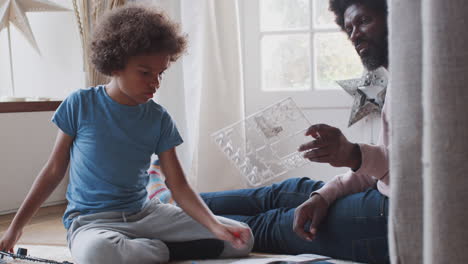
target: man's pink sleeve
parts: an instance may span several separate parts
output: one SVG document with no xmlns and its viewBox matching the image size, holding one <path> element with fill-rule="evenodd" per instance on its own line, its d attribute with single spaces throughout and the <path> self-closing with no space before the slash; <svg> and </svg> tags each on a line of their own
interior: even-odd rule
<svg viewBox="0 0 468 264">
<path fill-rule="evenodd" d="M 361 192 L 369 188 L 374 187 L 376 183 L 376 179 L 366 175 L 360 175 L 350 170 L 344 174 L 336 176 L 330 181 L 325 184 L 322 188 L 312 193 L 311 195 L 318 194 L 322 196 L 328 203 L 330 205 L 340 198 L 347 195 L 355 193 Z"/>
</svg>

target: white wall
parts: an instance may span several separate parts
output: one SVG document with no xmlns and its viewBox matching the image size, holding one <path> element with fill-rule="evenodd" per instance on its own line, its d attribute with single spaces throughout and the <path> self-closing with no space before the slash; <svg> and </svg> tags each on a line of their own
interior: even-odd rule
<svg viewBox="0 0 468 264">
<path fill-rule="evenodd" d="M 33 33 L 41 53 L 37 53 L 18 30 L 13 25 L 11 29 L 11 45 L 16 96 L 23 97 L 47 97 L 63 99 L 72 91 L 84 87 L 84 78 L 82 62 L 81 42 L 71 1 L 51 0 L 60 5 L 71 9 L 67 12 L 28 12 L 27 16 Z M 50 121 L 53 112 L 37 112 L 33 113 L 0 113 L 0 214 L 13 211 L 19 207 L 35 178 L 46 161 L 52 149 L 57 131 L 56 127 Z M 3 29 L 0 33 L 0 96 L 12 96 L 11 74 L 10 70 L 7 31 Z M 63 182 L 44 204 L 51 204 L 65 201 L 66 182 Z"/>
<path fill-rule="evenodd" d="M 50 121 L 53 112 L 34 112 L 30 113 L 0 113 L 0 214 L 11 212 L 15 210 L 19 207 L 40 170 L 47 160 L 51 152 L 54 143 L 57 130 L 56 126 Z M 65 194 L 68 178 L 65 178 L 45 204 L 53 204 L 65 201 Z"/>
</svg>

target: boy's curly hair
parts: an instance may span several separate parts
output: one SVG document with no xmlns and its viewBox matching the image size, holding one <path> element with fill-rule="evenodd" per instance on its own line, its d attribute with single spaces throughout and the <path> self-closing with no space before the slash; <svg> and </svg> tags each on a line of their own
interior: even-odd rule
<svg viewBox="0 0 468 264">
<path fill-rule="evenodd" d="M 105 75 L 110 76 L 113 71 L 124 69 L 130 57 L 139 55 L 159 53 L 163 52 L 169 54 L 171 62 L 176 61 L 185 51 L 187 44 L 186 36 L 180 33 L 179 25 L 173 22 L 162 12 L 152 7 L 139 4 L 127 4 L 127 5 L 108 11 L 97 24 L 91 39 L 90 56 L 92 62 L 98 71 Z"/>
<path fill-rule="evenodd" d="M 360 3 L 370 8 L 375 11 L 385 15 L 386 18 L 388 13 L 387 6 L 387 0 L 329 0 L 329 10 L 335 14 L 335 22 L 344 30 L 344 13 L 349 6 L 353 4 Z"/>
</svg>

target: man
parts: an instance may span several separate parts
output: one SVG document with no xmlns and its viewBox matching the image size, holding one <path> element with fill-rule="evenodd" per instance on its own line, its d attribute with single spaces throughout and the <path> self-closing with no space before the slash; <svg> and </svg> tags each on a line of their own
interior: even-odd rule
<svg viewBox="0 0 468 264">
<path fill-rule="evenodd" d="M 220 215 L 247 223 L 251 228 L 255 237 L 254 251 L 291 254 L 312 253 L 327 255 L 332 257 L 363 262 L 382 263 L 389 262 L 387 236 L 389 180 L 388 161 L 388 126 L 385 106 L 382 115 L 382 128 L 379 145 L 356 144 L 349 142 L 339 129 L 324 124 L 312 125 L 306 133 L 315 139 L 299 147 L 309 161 L 327 163 L 336 167 L 350 167 L 349 172 L 339 175 L 326 184 L 306 178 L 291 179 L 263 188 L 207 193 L 200 195 L 215 214 Z M 373 70 L 381 66 L 388 68 L 387 13 L 386 0 L 330 0 L 330 10 L 335 13 L 337 23 L 348 36 L 367 70 Z"/>
</svg>

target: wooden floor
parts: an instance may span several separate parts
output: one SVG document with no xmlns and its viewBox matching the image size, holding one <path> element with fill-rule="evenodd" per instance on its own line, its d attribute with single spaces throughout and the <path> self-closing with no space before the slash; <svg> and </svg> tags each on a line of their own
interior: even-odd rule
<svg viewBox="0 0 468 264">
<path fill-rule="evenodd" d="M 40 208 L 38 212 L 26 226 L 23 231 L 23 234 L 18 243 L 22 244 L 41 245 L 47 245 L 66 246 L 66 231 L 62 223 L 62 216 L 67 205 L 56 205 L 54 206 Z M 2 234 L 6 231 L 14 216 L 14 214 L 9 214 L 0 216 L 0 233 Z"/>
</svg>

